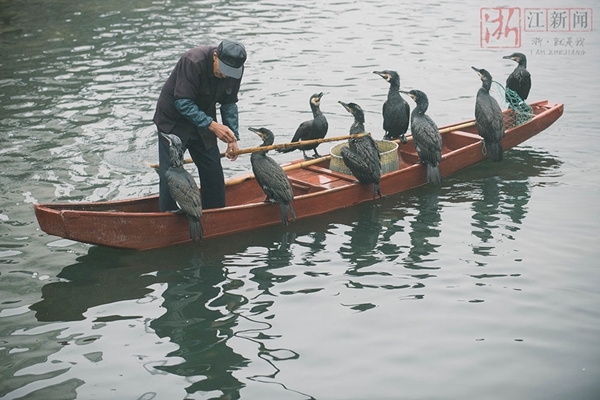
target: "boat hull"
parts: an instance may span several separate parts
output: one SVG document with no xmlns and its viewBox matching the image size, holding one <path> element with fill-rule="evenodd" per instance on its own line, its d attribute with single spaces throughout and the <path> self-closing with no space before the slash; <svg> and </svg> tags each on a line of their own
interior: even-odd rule
<svg viewBox="0 0 600 400">
<path fill-rule="evenodd" d="M 36 217 L 42 230 L 48 234 L 85 243 L 126 249 L 147 250 L 190 242 L 188 219 L 182 213 L 159 212 L 157 195 L 140 198 L 103 202 L 51 203 L 34 205 Z M 296 197 L 292 204 L 298 219 L 308 218 L 360 203 L 374 200 L 371 185 L 361 185 L 351 176 L 330 170 L 328 158 L 316 164 L 294 168 L 300 161 L 285 166 Z M 201 220 L 205 239 L 213 238 L 274 225 L 281 224 L 279 205 L 264 202 L 265 195 L 255 181 L 249 177 L 230 180 L 226 188 L 227 206 L 223 208 L 204 210 Z M 443 135 L 443 146 L 440 172 L 444 177 L 483 161 L 489 157 L 482 152 L 482 143 L 472 120 L 452 126 L 463 128 L 453 130 L 442 127 L 441 131 L 448 129 Z M 383 195 L 388 196 L 427 184 L 426 166 L 419 163 L 413 144 L 409 143 L 398 147 L 399 168 L 382 176 L 380 186 Z M 543 101 L 531 104 L 536 115 L 529 123 L 507 129 L 501 145 L 506 150 L 516 146 L 547 128 L 563 114 L 563 105 Z"/>
</svg>

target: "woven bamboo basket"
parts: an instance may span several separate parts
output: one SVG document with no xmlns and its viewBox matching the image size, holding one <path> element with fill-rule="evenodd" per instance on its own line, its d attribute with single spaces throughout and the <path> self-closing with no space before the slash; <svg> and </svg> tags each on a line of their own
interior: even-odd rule
<svg viewBox="0 0 600 400">
<path fill-rule="evenodd" d="M 385 140 L 376 140 L 377 145 L 381 156 L 381 160 L 382 174 L 397 170 L 399 166 L 398 154 L 397 150 L 398 144 L 394 142 Z M 330 151 L 331 156 L 329 168 L 333 171 L 342 173 L 352 175 L 351 171 L 347 168 L 341 156 L 341 149 L 348 146 L 348 142 L 344 142 L 333 146 Z"/>
</svg>

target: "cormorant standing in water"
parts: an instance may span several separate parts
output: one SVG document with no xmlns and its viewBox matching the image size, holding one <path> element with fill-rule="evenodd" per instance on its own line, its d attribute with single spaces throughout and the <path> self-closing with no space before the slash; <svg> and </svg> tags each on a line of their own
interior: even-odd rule
<svg viewBox="0 0 600 400">
<path fill-rule="evenodd" d="M 183 156 L 184 152 L 180 137 L 171 134 L 160 133 L 166 138 L 169 143 L 170 159 L 170 168 L 166 171 L 165 176 L 169 189 L 171 195 L 179 207 L 186 215 L 189 220 L 189 230 L 190 238 L 195 242 L 197 237 L 201 240 L 203 236 L 203 232 L 200 220 L 202 213 L 202 203 L 199 188 L 191 175 L 183 166 Z"/>
<path fill-rule="evenodd" d="M 508 56 L 504 56 L 503 59 L 511 59 L 519 64 L 508 77 L 506 81 L 506 87 L 516 92 L 523 101 L 527 100 L 531 87 L 531 76 L 527 69 L 527 60 L 525 55 L 521 53 L 514 53 Z"/>
<path fill-rule="evenodd" d="M 383 128 L 385 132 L 384 139 L 389 140 L 400 138 L 403 145 L 407 143 L 405 135 L 409 127 L 410 107 L 400 94 L 400 77 L 396 71 L 388 70 L 382 71 L 374 71 L 373 73 L 380 76 L 390 84 L 387 99 L 384 103 L 382 111 L 383 119 Z"/>
<path fill-rule="evenodd" d="M 428 108 L 428 98 L 425 93 L 419 90 L 412 90 L 409 92 L 401 92 L 410 96 L 416 103 L 416 108 L 413 109 L 411 116 L 411 129 L 414 145 L 422 163 L 426 164 L 428 181 L 436 186 L 440 186 L 442 181 L 439 169 L 439 164 L 441 160 L 442 140 L 439 130 L 436 124 L 429 116 L 425 114 Z"/>
<path fill-rule="evenodd" d="M 321 139 L 326 136 L 328 129 L 328 124 L 327 120 L 320 109 L 320 101 L 324 93 L 314 93 L 310 99 L 310 104 L 313 115 L 313 119 L 301 123 L 297 129 L 291 141 L 291 142 L 295 142 L 308 140 Z M 307 160 L 311 158 L 306 156 L 306 151 L 310 150 L 314 150 L 314 158 L 320 157 L 316 149 L 319 144 L 314 144 L 310 145 L 277 150 L 280 152 L 285 153 L 298 149 L 302 150 L 304 157 Z"/>
<path fill-rule="evenodd" d="M 286 226 L 289 223 L 287 215 L 288 209 L 293 220 L 295 221 L 296 216 L 291 204 L 294 197 L 290 182 L 285 172 L 280 165 L 267 155 L 267 150 L 264 151 L 252 153 L 250 159 L 253 173 L 257 182 L 267 196 L 266 200 L 272 203 L 276 202 L 280 203 L 282 221 Z M 262 146 L 268 146 L 273 144 L 274 140 L 274 134 L 269 129 L 263 128 L 251 128 L 248 129 L 255 133 L 263 139 Z"/>
<path fill-rule="evenodd" d="M 483 148 L 490 147 L 490 158 L 497 163 L 503 159 L 503 150 L 501 144 L 501 140 L 504 136 L 504 125 L 502 112 L 496 100 L 490 95 L 489 91 L 491 87 L 492 78 L 489 72 L 484 69 L 479 69 L 472 67 L 479 75 L 482 82 L 482 86 L 477 93 L 475 108 L 475 117 L 479 135 L 483 138 Z"/>
<path fill-rule="evenodd" d="M 369 134 L 358 138 L 349 139 L 349 146 L 341 148 L 341 156 L 343 161 L 360 183 L 365 184 L 373 184 L 373 199 L 376 195 L 382 196 L 379 185 L 381 174 L 381 163 L 379 150 L 375 141 Z M 350 113 L 354 116 L 354 121 L 349 132 L 351 135 L 365 133 L 364 124 L 364 113 L 360 106 L 354 103 L 338 102 Z"/>
</svg>

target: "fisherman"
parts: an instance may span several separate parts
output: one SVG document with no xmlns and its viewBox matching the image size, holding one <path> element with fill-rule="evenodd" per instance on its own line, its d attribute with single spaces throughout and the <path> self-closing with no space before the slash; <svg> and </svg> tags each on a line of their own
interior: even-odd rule
<svg viewBox="0 0 600 400">
<path fill-rule="evenodd" d="M 217 139 L 227 143 L 226 156 L 233 161 L 237 159 L 237 155 L 231 154 L 238 150 L 239 128 L 237 100 L 247 54 L 243 44 L 230 40 L 224 40 L 217 46 L 201 46 L 193 48 L 182 55 L 163 87 L 158 100 L 153 120 L 160 133 L 177 135 L 182 141 L 183 151 L 188 150 L 198 170 L 200 182 L 203 209 L 225 207 L 225 183 Z M 163 135 L 158 134 L 159 162 L 159 204 L 161 212 L 177 210 L 178 206 L 170 194 L 165 175 L 170 165 L 169 143 Z M 222 123 L 218 123 L 216 117 L 216 106 L 219 102 Z"/>
</svg>

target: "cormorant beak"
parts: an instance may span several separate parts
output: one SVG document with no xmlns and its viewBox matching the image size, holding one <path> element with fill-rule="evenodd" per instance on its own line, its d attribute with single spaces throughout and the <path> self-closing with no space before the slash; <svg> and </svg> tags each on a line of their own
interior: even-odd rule
<svg viewBox="0 0 600 400">
<path fill-rule="evenodd" d="M 248 129 L 256 134 L 262 139 L 264 140 L 265 136 L 265 133 L 260 130 L 263 128 L 258 128 L 249 127 Z"/>
<path fill-rule="evenodd" d="M 338 101 L 338 103 L 342 105 L 347 111 L 351 113 L 352 112 L 347 103 L 341 102 L 343 101 Z"/>
<path fill-rule="evenodd" d="M 483 76 L 480 71 L 481 71 L 481 70 L 472 66 L 471 68 L 475 71 L 477 72 L 481 79 L 482 76 L 483 78 Z"/>
<path fill-rule="evenodd" d="M 509 59 L 514 61 L 518 61 L 518 58 L 511 55 L 507 55 L 509 56 L 503 56 L 503 59 Z"/>
<path fill-rule="evenodd" d="M 413 93 L 406 91 L 404 91 L 400 90 L 399 92 L 403 94 L 407 95 L 414 101 L 416 101 L 416 97 Z"/>
<path fill-rule="evenodd" d="M 172 141 L 171 140 L 168 136 L 169 135 L 167 135 L 162 132 L 159 133 L 168 141 L 170 147 L 172 145 Z"/>
<path fill-rule="evenodd" d="M 382 71 L 373 71 L 373 73 L 378 75 L 387 81 L 391 80 L 389 75 Z"/>
</svg>

